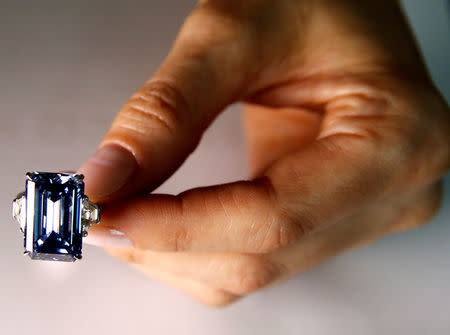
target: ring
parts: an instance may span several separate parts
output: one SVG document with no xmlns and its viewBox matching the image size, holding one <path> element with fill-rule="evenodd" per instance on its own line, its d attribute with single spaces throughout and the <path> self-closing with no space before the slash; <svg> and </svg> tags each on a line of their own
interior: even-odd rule
<svg viewBox="0 0 450 335">
<path fill-rule="evenodd" d="M 19 224 L 21 230 L 24 234 L 24 242 L 25 254 L 29 255 L 32 260 L 62 261 L 71 262 L 82 258 L 82 238 L 87 236 L 89 227 L 100 222 L 100 209 L 99 205 L 92 203 L 84 193 L 84 176 L 80 174 L 40 172 L 28 172 L 26 176 L 25 191 L 18 194 L 13 201 L 12 211 L 13 217 Z"/>
</svg>

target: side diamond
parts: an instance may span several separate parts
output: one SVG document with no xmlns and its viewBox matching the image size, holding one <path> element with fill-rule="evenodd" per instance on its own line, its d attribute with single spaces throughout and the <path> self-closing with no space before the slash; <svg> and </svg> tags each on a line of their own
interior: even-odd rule
<svg viewBox="0 0 450 335">
<path fill-rule="evenodd" d="M 13 217 L 19 224 L 20 229 L 23 233 L 25 229 L 26 219 L 26 201 L 25 192 L 20 192 L 14 200 L 13 202 L 13 206 L 12 213 Z"/>
<path fill-rule="evenodd" d="M 81 214 L 82 220 L 82 233 L 85 238 L 88 234 L 88 229 L 93 225 L 99 223 L 100 219 L 100 208 L 98 204 L 93 203 L 89 201 L 87 197 L 83 197 L 82 204 L 82 210 Z"/>
</svg>

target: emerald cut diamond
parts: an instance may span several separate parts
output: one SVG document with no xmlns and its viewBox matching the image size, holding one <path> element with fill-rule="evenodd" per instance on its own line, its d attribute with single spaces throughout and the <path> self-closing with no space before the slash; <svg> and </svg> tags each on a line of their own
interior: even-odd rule
<svg viewBox="0 0 450 335">
<path fill-rule="evenodd" d="M 84 194 L 83 175 L 63 173 L 33 172 L 27 174 L 26 189 L 24 193 L 19 194 L 13 203 L 13 217 L 18 221 L 25 236 L 24 244 L 26 253 L 33 259 L 72 262 L 82 257 L 82 237 L 87 235 L 87 230 L 92 224 L 100 222 L 100 213 L 98 205 L 91 203 Z"/>
</svg>

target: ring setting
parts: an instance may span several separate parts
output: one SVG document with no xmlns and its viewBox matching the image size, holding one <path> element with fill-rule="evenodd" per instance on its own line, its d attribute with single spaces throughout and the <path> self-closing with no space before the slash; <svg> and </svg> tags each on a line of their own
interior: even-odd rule
<svg viewBox="0 0 450 335">
<path fill-rule="evenodd" d="M 31 172 L 26 174 L 26 180 L 25 191 L 18 194 L 13 201 L 12 210 L 13 217 L 19 224 L 20 229 L 24 234 L 24 244 L 25 252 L 32 260 L 41 260 L 73 262 L 82 258 L 82 238 L 87 236 L 89 228 L 93 225 L 99 223 L 101 214 L 99 205 L 92 203 L 84 193 L 84 186 L 83 175 L 79 174 L 43 172 Z"/>
</svg>

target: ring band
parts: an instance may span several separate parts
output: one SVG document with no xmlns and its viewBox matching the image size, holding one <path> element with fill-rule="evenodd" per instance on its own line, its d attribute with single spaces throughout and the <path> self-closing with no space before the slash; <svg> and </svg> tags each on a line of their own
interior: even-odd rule
<svg viewBox="0 0 450 335">
<path fill-rule="evenodd" d="M 99 205 L 92 203 L 84 193 L 84 176 L 80 174 L 40 172 L 27 173 L 25 191 L 18 194 L 13 201 L 12 212 L 13 217 L 19 224 L 20 229 L 24 234 L 24 240 L 25 254 L 29 255 L 31 259 L 40 260 L 63 261 L 72 262 L 82 257 L 82 238 L 87 236 L 89 227 L 100 222 L 101 212 Z"/>
</svg>

